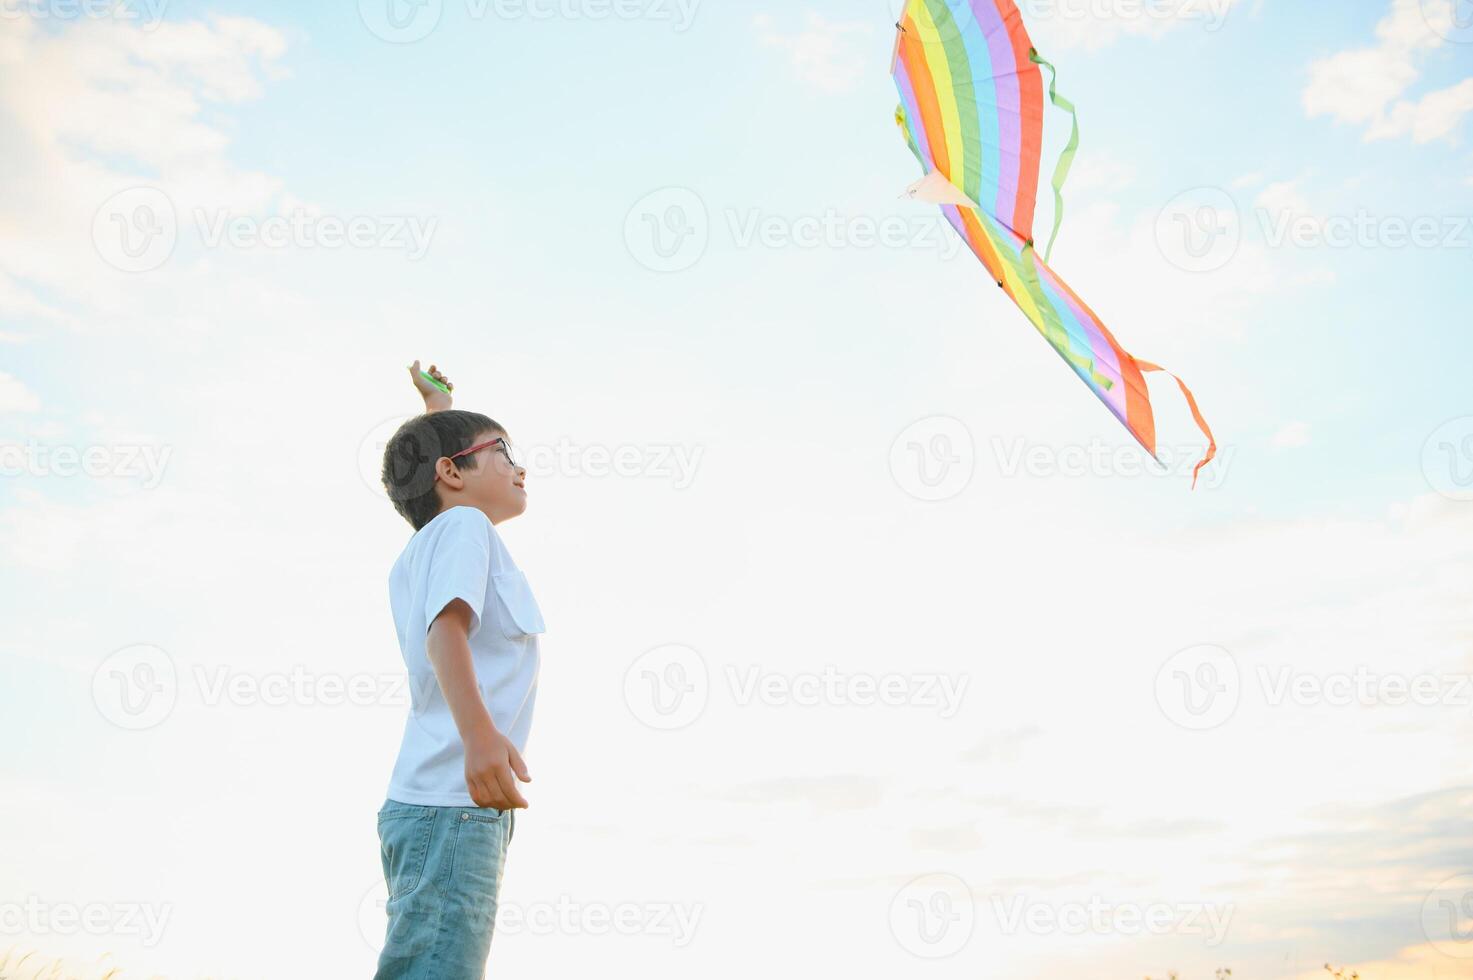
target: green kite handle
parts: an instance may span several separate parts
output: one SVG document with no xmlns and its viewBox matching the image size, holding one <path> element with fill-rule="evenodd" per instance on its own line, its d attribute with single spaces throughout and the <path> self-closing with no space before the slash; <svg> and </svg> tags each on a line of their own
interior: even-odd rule
<svg viewBox="0 0 1473 980">
<path fill-rule="evenodd" d="M 422 378 L 446 394 L 451 394 L 451 389 L 427 372 L 420 370 L 420 374 Z"/>
</svg>

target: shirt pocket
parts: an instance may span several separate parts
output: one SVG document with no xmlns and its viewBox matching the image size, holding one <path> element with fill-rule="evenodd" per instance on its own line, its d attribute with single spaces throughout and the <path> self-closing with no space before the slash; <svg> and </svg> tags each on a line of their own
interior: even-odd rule
<svg viewBox="0 0 1473 980">
<path fill-rule="evenodd" d="M 540 634 L 545 632 L 544 620 L 525 576 L 520 570 L 513 569 L 493 576 L 500 622 L 505 636 L 509 639 L 520 639 L 531 634 Z"/>
</svg>

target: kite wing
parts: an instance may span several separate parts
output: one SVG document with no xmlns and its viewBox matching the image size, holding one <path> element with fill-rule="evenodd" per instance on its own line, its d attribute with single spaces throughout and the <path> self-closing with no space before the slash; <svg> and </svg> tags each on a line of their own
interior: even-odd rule
<svg viewBox="0 0 1473 980">
<path fill-rule="evenodd" d="M 902 101 L 896 118 L 926 175 L 907 191 L 911 197 L 937 204 L 989 273 L 1059 354 L 1154 458 L 1157 451 L 1154 417 L 1144 374 L 1163 370 L 1124 351 L 1098 317 L 1034 251 L 1033 230 L 1043 131 L 1043 62 L 1034 49 L 1014 0 L 908 0 L 898 30 L 893 72 Z M 1215 441 L 1188 388 L 1176 379 L 1210 445 L 1193 476 L 1216 455 Z M 1053 179 L 1058 196 L 1078 141 L 1077 123 Z M 1073 115 L 1073 107 L 1050 87 L 1052 101 Z M 1055 233 L 1062 215 L 1061 196 L 1055 205 Z"/>
</svg>

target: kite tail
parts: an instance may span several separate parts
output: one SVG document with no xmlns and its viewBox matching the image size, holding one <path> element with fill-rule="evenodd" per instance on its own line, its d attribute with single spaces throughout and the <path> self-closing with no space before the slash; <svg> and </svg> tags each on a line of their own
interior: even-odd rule
<svg viewBox="0 0 1473 980">
<path fill-rule="evenodd" d="M 1035 48 L 1030 50 L 1030 60 L 1034 63 L 1048 68 L 1051 75 L 1049 94 L 1051 102 L 1057 107 L 1069 113 L 1072 120 L 1072 133 L 1069 141 L 1060 155 L 1051 183 L 1055 198 L 1054 224 L 1045 254 L 1044 262 L 1048 263 L 1063 219 L 1064 209 L 1062 191 L 1076 155 L 1080 140 L 1080 135 L 1076 107 L 1071 101 L 1059 95 L 1056 88 L 1057 74 L 1055 67 L 1040 56 Z"/>
<path fill-rule="evenodd" d="M 1201 469 L 1216 457 L 1217 447 L 1212 431 L 1200 411 L 1194 395 L 1183 381 L 1176 375 L 1157 365 L 1137 359 L 1137 364 L 1143 373 L 1160 372 L 1166 374 L 1176 381 L 1188 404 L 1194 420 L 1208 441 L 1208 447 L 1203 458 L 1196 465 L 1193 472 L 1193 489 L 1196 488 L 1198 475 Z"/>
</svg>

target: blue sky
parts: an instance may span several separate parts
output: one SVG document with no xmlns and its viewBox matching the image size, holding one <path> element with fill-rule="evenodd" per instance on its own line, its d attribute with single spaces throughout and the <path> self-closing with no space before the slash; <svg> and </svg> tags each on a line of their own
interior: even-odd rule
<svg viewBox="0 0 1473 980">
<path fill-rule="evenodd" d="M 764 934 L 796 964 L 854 974 L 1211 976 L 1304 977 L 1332 958 L 1379 977 L 1464 976 L 1470 959 L 1435 916 L 1473 862 L 1466 830 L 1468 628 L 1473 413 L 1466 377 L 1473 227 L 1473 43 L 1440 0 L 1162 4 L 1024 4 L 1034 38 L 1079 108 L 1083 137 L 1054 264 L 1135 355 L 1167 365 L 1192 385 L 1224 451 L 1195 494 L 1186 475 L 1201 442 L 1173 385 L 1151 384 L 1170 474 L 1149 475 L 1129 439 L 925 207 L 899 197 L 919 173 L 892 120 L 890 0 L 767 5 L 704 0 L 676 24 L 651 0 L 599 19 L 580 3 L 547 20 L 445 0 L 435 29 L 409 44 L 375 36 L 375 4 L 178 3 L 157 24 L 64 16 L 39 3 L 0 24 L 0 414 L 0 619 L 0 734 L 31 747 L 16 760 L 0 837 L 29 845 L 0 864 L 0 893 L 47 906 L 134 902 L 171 915 L 161 939 L 1 927 L 26 946 L 176 975 L 281 975 L 280 954 L 310 974 L 372 962 L 373 820 L 401 724 L 391 692 L 369 705 L 273 704 L 250 691 L 283 678 L 389 680 L 398 667 L 382 582 L 408 531 L 373 488 L 375 447 L 414 406 L 402 366 L 434 359 L 534 457 L 531 512 L 503 531 L 548 615 L 544 688 L 528 760 L 539 780 L 507 884 L 509 901 L 699 910 L 695 939 L 506 931 L 497 956 L 539 974 L 618 962 L 651 977 L 744 974 L 763 963 L 749 938 Z M 751 671 L 791 684 L 833 669 L 916 686 L 937 674 L 964 687 L 960 709 L 943 717 L 918 693 L 897 707 L 743 699 Z M 1021 900 L 1057 917 L 1097 899 L 1119 908 L 1230 913 L 1227 936 L 1009 930 L 1005 911 Z M 631 673 L 671 658 L 710 679 L 709 703 L 688 726 L 662 731 L 625 685 Z M 131 731 L 110 686 L 140 649 L 179 679 L 165 716 Z M 908 903 L 942 896 L 975 912 L 950 958 L 907 931 Z M 1443 685 L 1433 705 L 1323 696 L 1356 673 Z M 367 221 L 360 246 L 263 245 L 249 236 L 297 215 L 313 230 Z M 116 246 L 117 220 L 173 218 L 173 248 L 135 260 Z M 1173 684 L 1232 675 L 1231 714 L 1204 728 Z M 1276 228 L 1316 236 L 1365 216 L 1373 237 L 1351 247 L 1285 243 Z M 99 472 L 68 476 L 51 455 L 93 451 Z M 1179 219 L 1207 221 L 1219 245 L 1195 253 Z M 1397 247 L 1397 226 L 1417 221 L 1436 241 Z M 282 867 L 314 869 L 302 889 L 281 895 Z M 220 679 L 241 681 L 239 698 L 211 696 Z M 1065 135 L 1052 109 L 1046 161 Z"/>
</svg>

